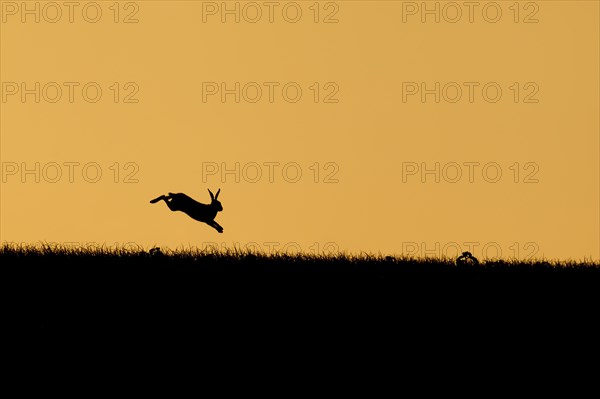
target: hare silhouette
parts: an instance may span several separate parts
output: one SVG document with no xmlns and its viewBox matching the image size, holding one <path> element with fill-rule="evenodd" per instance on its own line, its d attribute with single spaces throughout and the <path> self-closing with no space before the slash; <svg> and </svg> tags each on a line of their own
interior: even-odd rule
<svg viewBox="0 0 600 399">
<path fill-rule="evenodd" d="M 223 233 L 223 227 L 221 226 L 214 220 L 218 212 L 223 211 L 223 208 L 218 198 L 220 192 L 220 188 L 215 195 L 208 189 L 211 199 L 211 204 L 204 204 L 195 200 L 183 193 L 170 193 L 167 195 L 162 195 L 150 201 L 151 205 L 163 200 L 171 211 L 180 211 L 186 214 L 194 220 L 205 223 L 215 229 L 220 233 Z"/>
</svg>

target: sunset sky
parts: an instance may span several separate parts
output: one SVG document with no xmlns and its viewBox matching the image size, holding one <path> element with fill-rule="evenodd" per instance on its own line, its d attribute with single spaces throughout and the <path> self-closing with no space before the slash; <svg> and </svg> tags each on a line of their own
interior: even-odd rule
<svg viewBox="0 0 600 399">
<path fill-rule="evenodd" d="M 58 3 L 1 1 L 0 56 L 1 103 L 0 118 L 2 178 L 0 196 L 0 242 L 158 246 L 162 247 L 249 246 L 260 250 L 345 251 L 421 256 L 454 256 L 469 249 L 477 257 L 573 259 L 600 259 L 600 82 L 600 4 L 595 1 L 565 1 L 479 2 L 470 9 L 461 2 L 409 2 L 397 1 L 277 2 L 127 1 L 76 2 L 70 7 Z M 211 200 L 207 189 L 217 192 L 224 209 L 216 218 L 224 233 L 149 201 L 162 194 L 182 192 L 205 204 Z"/>
</svg>

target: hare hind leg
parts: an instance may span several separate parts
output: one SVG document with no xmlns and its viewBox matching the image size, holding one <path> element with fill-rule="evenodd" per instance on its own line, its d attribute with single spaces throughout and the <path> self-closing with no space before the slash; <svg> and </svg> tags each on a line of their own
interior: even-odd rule
<svg viewBox="0 0 600 399">
<path fill-rule="evenodd" d="M 161 200 L 163 200 L 167 198 L 163 195 L 161 195 L 161 196 L 154 199 L 149 202 L 152 204 L 159 202 Z"/>
<path fill-rule="evenodd" d="M 178 205 L 179 201 L 174 201 L 174 199 L 171 195 L 167 196 L 163 195 L 149 202 L 152 203 L 156 203 L 160 201 L 160 200 L 164 200 L 164 201 L 171 211 L 178 211 L 181 209 Z"/>
</svg>

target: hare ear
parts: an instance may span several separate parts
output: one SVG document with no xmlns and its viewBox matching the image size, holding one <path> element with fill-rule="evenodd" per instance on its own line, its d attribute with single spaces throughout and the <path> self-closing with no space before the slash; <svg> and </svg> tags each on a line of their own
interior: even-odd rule
<svg viewBox="0 0 600 399">
<path fill-rule="evenodd" d="M 213 194 L 210 190 L 211 189 L 208 189 L 211 199 L 211 200 L 215 200 L 215 198 Z"/>
<path fill-rule="evenodd" d="M 214 199 L 216 200 L 218 198 L 220 191 L 220 190 L 219 188 L 216 194 Z"/>
</svg>

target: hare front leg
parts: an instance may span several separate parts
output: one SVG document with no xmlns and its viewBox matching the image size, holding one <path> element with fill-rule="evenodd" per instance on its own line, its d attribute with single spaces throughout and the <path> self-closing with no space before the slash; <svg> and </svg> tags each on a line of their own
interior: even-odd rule
<svg viewBox="0 0 600 399">
<path fill-rule="evenodd" d="M 212 220 L 212 221 L 206 223 L 210 226 L 216 229 L 219 233 L 223 233 L 223 227 L 219 225 L 216 221 Z"/>
</svg>

